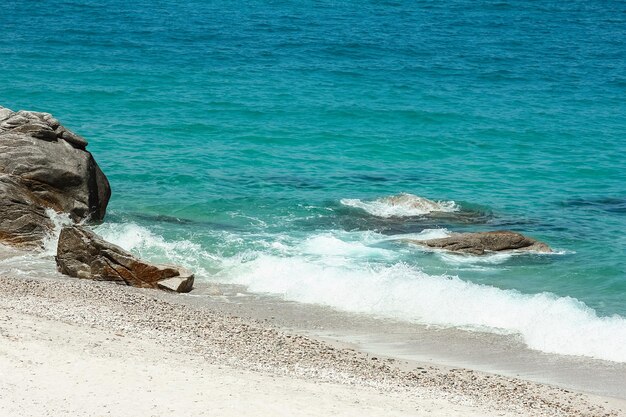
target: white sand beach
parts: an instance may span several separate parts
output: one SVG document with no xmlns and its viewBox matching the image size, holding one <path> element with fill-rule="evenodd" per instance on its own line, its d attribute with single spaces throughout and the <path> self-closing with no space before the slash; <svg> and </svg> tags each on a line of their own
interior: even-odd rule
<svg viewBox="0 0 626 417">
<path fill-rule="evenodd" d="M 462 369 L 447 369 L 430 366 L 408 371 L 395 367 L 393 359 L 373 358 L 359 352 L 335 347 L 323 342 L 287 332 L 266 323 L 209 308 L 172 303 L 157 292 L 88 281 L 2 277 L 0 283 L 0 415 L 13 416 L 253 416 L 266 415 L 419 416 L 622 416 L 623 402 L 571 392 L 550 386 Z"/>
<path fill-rule="evenodd" d="M 205 362 L 201 356 L 182 354 L 175 342 L 169 346 L 146 339 L 82 325 L 70 324 L 12 312 L 3 308 L 1 322 L 3 341 L 0 358 L 0 371 L 3 377 L 0 383 L 0 414 L 8 416 L 92 416 L 97 415 L 134 416 L 261 416 L 310 416 L 329 415 L 352 416 L 422 416 L 484 416 L 490 413 L 479 407 L 462 405 L 424 395 L 415 397 L 396 392 L 381 392 L 371 387 L 356 385 L 344 385 L 250 371 L 240 366 L 221 366 Z"/>
</svg>

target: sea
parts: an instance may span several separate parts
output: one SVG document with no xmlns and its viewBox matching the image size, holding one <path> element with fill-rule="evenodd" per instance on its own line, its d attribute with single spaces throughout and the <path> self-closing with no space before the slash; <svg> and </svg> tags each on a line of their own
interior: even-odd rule
<svg viewBox="0 0 626 417">
<path fill-rule="evenodd" d="M 90 141 L 89 148 L 110 180 L 113 192 L 105 221 L 93 230 L 147 260 L 180 264 L 194 270 L 197 284 L 237 284 L 250 292 L 375 317 L 469 332 L 511 335 L 532 350 L 626 363 L 626 2 L 614 0 L 557 1 L 495 0 L 280 1 L 146 0 L 4 0 L 0 17 L 0 106 L 49 112 Z M 427 250 L 406 241 L 447 236 L 452 233 L 511 229 L 548 243 L 555 253 L 500 253 L 477 257 Z M 0 272 L 28 272 L 30 259 L 0 261 Z"/>
</svg>

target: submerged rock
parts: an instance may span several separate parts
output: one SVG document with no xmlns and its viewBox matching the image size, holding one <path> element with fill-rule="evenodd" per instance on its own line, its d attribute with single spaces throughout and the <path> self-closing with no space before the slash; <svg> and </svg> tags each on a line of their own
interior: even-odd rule
<svg viewBox="0 0 626 417">
<path fill-rule="evenodd" d="M 180 267 L 169 265 L 151 264 L 136 258 L 132 254 L 117 246 L 106 241 L 93 232 L 81 226 L 67 226 L 62 229 L 59 239 L 56 260 L 60 272 L 73 277 L 103 281 L 113 281 L 120 284 L 145 288 L 158 288 L 178 292 L 190 292 L 193 286 L 194 275 L 185 269 Z"/>
<path fill-rule="evenodd" d="M 402 193 L 396 195 L 385 197 L 370 201 L 365 201 L 357 199 L 343 199 L 339 201 L 342 205 L 361 209 L 373 216 L 384 218 L 402 218 L 428 215 L 432 213 L 437 213 L 454 212 L 460 210 L 453 201 L 435 201 L 422 197 L 406 193 Z"/>
<path fill-rule="evenodd" d="M 460 253 L 478 255 L 482 255 L 488 252 L 525 251 L 542 252 L 549 253 L 553 250 L 546 244 L 518 233 L 510 231 L 492 231 L 490 232 L 464 233 L 454 235 L 444 238 L 425 240 L 409 240 L 409 242 L 418 245 Z"/>
<path fill-rule="evenodd" d="M 34 247 L 42 245 L 42 240 L 53 227 L 52 221 L 46 214 L 46 209 L 51 209 L 59 213 L 67 213 L 75 222 L 87 219 L 100 220 L 104 218 L 111 192 L 108 181 L 91 154 L 86 149 L 87 141 L 61 125 L 57 119 L 46 113 L 23 111 L 16 112 L 0 106 L 0 242 L 18 246 Z"/>
<path fill-rule="evenodd" d="M 411 209 L 415 209 L 423 213 L 452 211 L 456 210 L 454 202 L 446 201 L 435 201 L 422 197 L 406 193 L 399 193 L 401 194 L 381 198 L 377 201 L 387 204 L 393 207 L 403 207 Z"/>
</svg>

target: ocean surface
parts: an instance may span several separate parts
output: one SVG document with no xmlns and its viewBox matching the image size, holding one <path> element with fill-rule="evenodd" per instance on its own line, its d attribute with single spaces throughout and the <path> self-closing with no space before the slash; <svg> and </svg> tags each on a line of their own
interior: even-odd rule
<svg viewBox="0 0 626 417">
<path fill-rule="evenodd" d="M 195 270 L 198 281 L 243 284 L 252 292 L 278 294 L 286 299 L 423 324 L 509 334 L 540 351 L 626 362 L 626 1 L 328 1 L 148 1 L 92 0 L 31 2 L 8 0 L 0 12 L 0 106 L 50 112 L 90 141 L 89 147 L 111 181 L 113 193 L 105 223 L 95 228 L 102 236 L 150 260 L 180 263 Z M 427 251 L 406 243 L 403 239 L 445 236 L 450 232 L 513 229 L 549 243 L 555 254 L 495 255 L 477 258 Z M 391 205 L 383 198 L 404 193 L 407 205 Z M 3 266 L 19 272 L 24 260 Z M 419 196 L 439 203 L 426 208 Z"/>
</svg>

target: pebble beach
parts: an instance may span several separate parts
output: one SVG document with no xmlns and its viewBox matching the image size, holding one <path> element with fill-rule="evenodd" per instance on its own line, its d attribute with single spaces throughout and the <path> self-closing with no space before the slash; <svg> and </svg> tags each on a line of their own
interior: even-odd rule
<svg viewBox="0 0 626 417">
<path fill-rule="evenodd" d="M 284 415 L 318 415 L 326 407 L 339 415 L 355 415 L 366 412 L 370 415 L 479 416 L 623 416 L 624 401 L 582 394 L 553 386 L 464 369 L 426 365 L 413 367 L 399 366 L 394 358 L 379 358 L 352 349 L 338 347 L 316 339 L 290 332 L 265 322 L 171 299 L 175 295 L 109 284 L 69 279 L 64 280 L 1 277 L 0 288 L 3 296 L 0 302 L 0 373 L 5 376 L 0 383 L 0 413 L 8 415 L 123 415 L 130 402 L 141 407 L 155 406 L 145 414 L 158 416 L 193 410 L 194 415 L 212 415 L 218 407 L 243 415 L 251 415 L 269 402 L 278 401 Z M 62 378 L 66 386 L 80 385 L 81 391 L 68 390 L 63 392 L 64 402 L 47 385 L 55 385 L 54 378 Z M 72 395 L 88 391 L 87 401 L 71 401 Z M 99 366 L 106 367 L 105 375 L 98 374 Z M 123 387 L 128 376 L 133 375 L 127 387 Z M 128 397 L 128 389 L 136 390 Z M 113 361 L 110 367 L 102 362 Z"/>
</svg>

